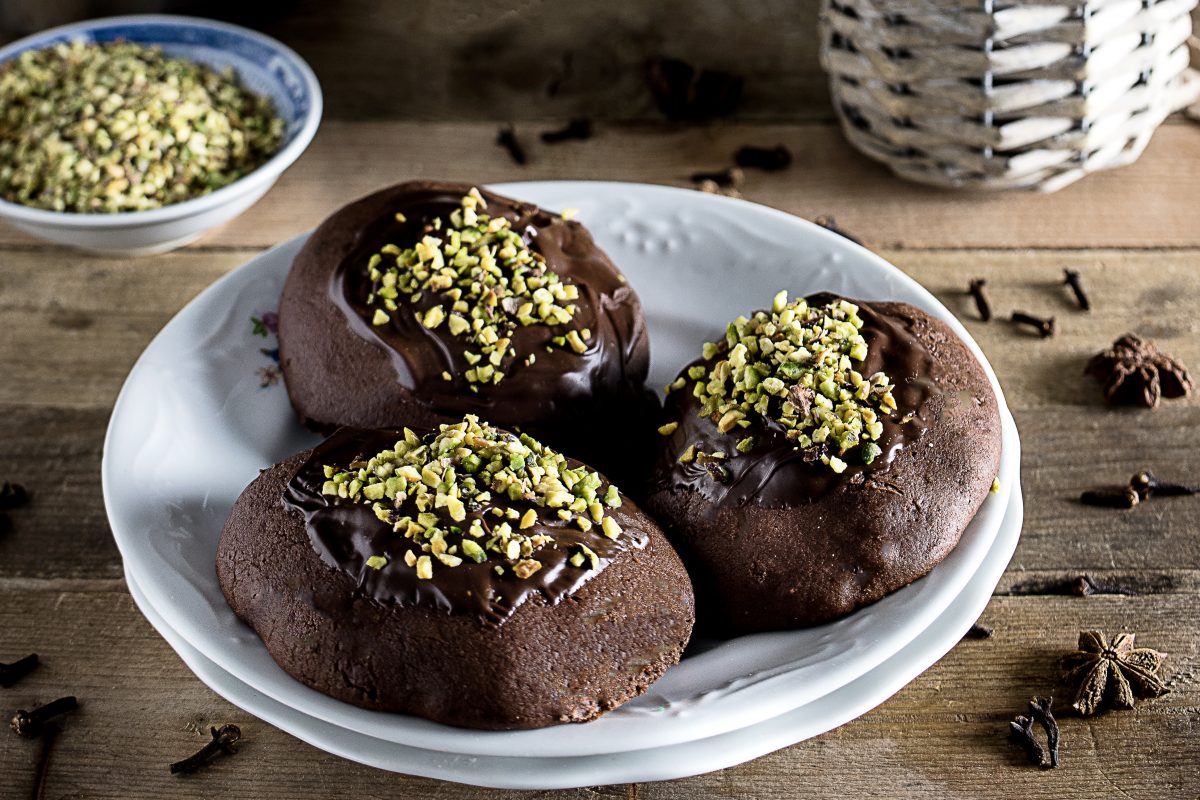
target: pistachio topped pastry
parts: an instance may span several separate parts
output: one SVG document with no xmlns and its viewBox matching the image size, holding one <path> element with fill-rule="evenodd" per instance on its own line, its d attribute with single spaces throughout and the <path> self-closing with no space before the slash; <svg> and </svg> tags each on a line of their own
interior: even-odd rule
<svg viewBox="0 0 1200 800">
<path fill-rule="evenodd" d="M 499 383 L 516 356 L 511 337 L 519 325 L 569 326 L 575 315 L 580 294 L 578 284 L 564 280 L 547 266 L 545 257 L 530 246 L 507 217 L 487 215 L 487 202 L 474 186 L 446 220 L 436 216 L 428 225 L 430 231 L 411 247 L 404 249 L 389 242 L 368 260 L 371 290 L 366 303 L 375 308 L 371 321 L 374 326 L 388 325 L 393 314 L 412 312 L 425 328 L 432 330 L 444 325 L 451 336 L 463 339 L 472 347 L 461 354 L 468 366 L 463 375 L 471 391 L 479 392 L 477 384 Z M 552 347 L 569 347 L 577 354 L 586 353 L 592 334 L 589 328 L 564 328 L 549 340 Z M 408 312 L 403 306 L 418 303 L 426 291 L 440 300 L 419 311 Z M 538 353 L 530 352 L 524 358 L 526 366 L 535 362 Z M 397 221 L 407 221 L 401 212 Z M 442 377 L 451 380 L 449 371 Z"/>
<path fill-rule="evenodd" d="M 435 563 L 439 569 L 459 567 L 465 559 L 477 563 L 489 562 L 500 577 L 510 570 L 519 578 L 528 578 L 544 567 L 539 555 L 548 547 L 561 546 L 571 551 L 568 562 L 575 568 L 598 569 L 600 556 L 576 534 L 595 530 L 611 541 L 622 535 L 622 527 L 609 512 L 623 505 L 617 488 L 584 465 L 572 466 L 562 455 L 530 438 L 495 429 L 468 415 L 461 424 L 447 424 L 423 440 L 408 428 L 393 445 L 368 457 L 364 454 L 346 466 L 324 464 L 321 494 L 369 505 L 375 516 L 403 537 L 403 561 L 421 579 L 433 579 Z M 374 555 L 367 559 L 368 568 L 387 569 L 392 555 Z M 570 534 L 563 542 L 562 528 Z"/>
<path fill-rule="evenodd" d="M 218 545 L 217 572 L 224 594 L 237 615 L 256 630 L 279 665 L 304 683 L 328 694 L 365 707 L 416 714 L 450 724 L 484 728 L 527 728 L 590 719 L 638 694 L 680 658 L 694 619 L 691 584 L 678 558 L 655 523 L 601 474 L 525 435 L 517 435 L 469 417 L 431 429 L 340 430 L 323 443 L 263 471 L 236 501 Z"/>
<path fill-rule="evenodd" d="M 590 461 L 607 472 L 620 471 L 621 465 L 604 459 L 645 442 L 626 437 L 618 448 L 589 434 L 601 426 L 619 437 L 638 428 L 631 415 L 647 426 L 654 409 L 643 386 L 649 363 L 648 338 L 639 300 L 622 275 L 577 221 L 464 184 L 413 181 L 385 189 L 340 209 L 320 226 L 296 257 L 281 297 L 279 331 L 281 364 L 292 404 L 307 425 L 323 432 L 345 425 L 363 428 L 433 425 L 468 414 L 529 433 L 550 445 Z M 644 464 L 643 456 L 621 461 Z"/>
<path fill-rule="evenodd" d="M 907 304 L 856 301 L 826 293 L 792 301 L 781 291 L 768 309 L 735 318 L 722 340 L 706 344 L 668 389 L 647 506 L 662 523 L 694 575 L 703 618 L 737 631 L 789 628 L 825 622 L 872 602 L 927 573 L 949 552 L 992 487 L 1000 463 L 1000 423 L 996 398 L 978 362 L 944 323 Z"/>
<path fill-rule="evenodd" d="M 730 323 L 723 341 L 703 345 L 703 363 L 690 367 L 667 391 L 690 389 L 700 403 L 698 414 L 712 419 L 721 433 L 750 429 L 754 417 L 770 420 L 782 429 L 786 438 L 837 473 L 845 471 L 849 457 L 870 465 L 882 452 L 878 443 L 883 433 L 882 417 L 897 412 L 891 379 L 882 370 L 865 377 L 859 370 L 869 352 L 857 306 L 841 298 L 813 307 L 803 298 L 788 304 L 786 291 L 777 294 L 770 312 L 758 311 L 750 318 L 740 317 Z M 738 440 L 737 451 L 744 454 L 754 447 L 753 434 Z M 669 434 L 676 429 L 669 424 L 659 432 Z M 686 461 L 695 457 L 694 451 L 681 457 Z"/>
<path fill-rule="evenodd" d="M 184 201 L 218 189 L 253 171 L 273 156 L 281 144 L 284 126 L 269 101 L 243 88 L 230 69 L 220 73 L 196 62 L 165 56 L 161 49 L 127 42 L 86 43 L 79 41 L 24 52 L 0 66 L 0 196 L 9 201 L 48 210 L 78 213 L 139 211 Z"/>
</svg>

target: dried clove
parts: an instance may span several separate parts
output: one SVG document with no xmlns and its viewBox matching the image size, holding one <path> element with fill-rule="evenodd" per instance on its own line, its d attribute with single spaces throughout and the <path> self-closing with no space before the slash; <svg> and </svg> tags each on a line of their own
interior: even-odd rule
<svg viewBox="0 0 1200 800">
<path fill-rule="evenodd" d="M 1110 595 L 1137 596 L 1140 592 L 1121 585 L 1098 580 L 1087 574 L 1078 577 L 1071 585 L 1072 593 L 1078 596 L 1085 597 L 1095 595 Z"/>
<path fill-rule="evenodd" d="M 524 149 L 517 138 L 515 130 L 511 124 L 506 127 L 501 128 L 497 135 L 496 144 L 504 148 L 516 164 L 524 166 L 527 162 L 527 157 Z"/>
<path fill-rule="evenodd" d="M 987 283 L 986 279 L 979 278 L 970 281 L 968 289 L 968 293 L 973 296 L 979 315 L 982 321 L 987 322 L 992 318 L 992 312 L 990 304 L 984 290 Z"/>
<path fill-rule="evenodd" d="M 1046 734 L 1050 768 L 1059 767 L 1059 746 L 1060 730 L 1051 710 L 1052 698 L 1036 696 L 1029 701 L 1030 716 L 1041 725 Z"/>
<path fill-rule="evenodd" d="M 14 509 L 29 502 L 30 494 L 23 485 L 5 481 L 0 487 L 0 510 L 7 510 Z"/>
<path fill-rule="evenodd" d="M 1042 338 L 1046 338 L 1055 335 L 1056 331 L 1055 321 L 1053 317 L 1043 319 L 1020 311 L 1013 311 L 1011 317 L 1011 321 L 1016 324 L 1032 326 L 1036 329 Z"/>
<path fill-rule="evenodd" d="M 1034 735 L 1033 728 L 1035 722 L 1031 717 L 1019 715 L 1009 723 L 1009 740 L 1023 748 L 1030 763 L 1037 766 L 1043 766 L 1045 762 L 1045 751 Z"/>
<path fill-rule="evenodd" d="M 994 629 L 976 622 L 971 627 L 963 636 L 962 639 L 986 639 L 992 637 Z"/>
<path fill-rule="evenodd" d="M 1080 272 L 1069 269 L 1064 269 L 1064 284 L 1070 287 L 1081 310 L 1086 311 L 1090 311 L 1090 301 L 1082 285 Z"/>
<path fill-rule="evenodd" d="M 1160 479 L 1148 470 L 1142 470 L 1131 477 L 1129 487 L 1136 492 L 1140 499 L 1145 500 L 1153 495 L 1168 496 L 1189 496 L 1200 494 L 1200 486 L 1192 486 L 1164 481 Z"/>
<path fill-rule="evenodd" d="M 1023 748 L 1030 763 L 1043 768 L 1056 768 L 1059 764 L 1059 749 L 1060 729 L 1051 711 L 1052 698 L 1034 697 L 1028 702 L 1029 716 L 1019 715 L 1009 723 L 1009 739 Z M 1047 745 L 1044 749 L 1034 734 L 1033 727 L 1035 723 L 1041 726 L 1045 733 Z M 1049 758 L 1047 763 L 1047 749 Z"/>
<path fill-rule="evenodd" d="M 731 73 L 705 69 L 698 70 L 686 62 L 676 59 L 653 59 L 647 65 L 647 79 L 651 92 L 660 111 L 670 120 L 702 120 L 730 115 L 740 100 L 744 81 L 742 77 Z"/>
<path fill-rule="evenodd" d="M 831 215 L 821 215 L 814 219 L 814 223 L 830 231 L 839 235 L 860 246 L 864 246 L 862 240 L 854 235 L 845 230 L 838 225 L 835 218 Z"/>
<path fill-rule="evenodd" d="M 1161 480 L 1148 470 L 1143 470 L 1132 475 L 1127 485 L 1122 487 L 1102 487 L 1082 492 L 1080 499 L 1083 504 L 1096 506 L 1129 509 L 1156 495 L 1163 496 L 1192 496 L 1200 493 L 1200 486 L 1191 486 Z"/>
<path fill-rule="evenodd" d="M 772 148 L 759 147 L 748 145 L 740 147 L 734 155 L 735 162 L 739 167 L 760 169 L 766 171 L 779 171 L 787 168 L 792 162 L 792 155 L 789 149 L 780 143 Z"/>
<path fill-rule="evenodd" d="M 564 128 L 557 130 L 541 132 L 540 138 L 543 143 L 553 144 L 571 140 L 588 140 L 593 134 L 593 122 L 587 118 L 572 118 Z"/>
<path fill-rule="evenodd" d="M 1092 506 L 1112 508 L 1130 509 L 1136 506 L 1140 501 L 1139 493 L 1130 487 L 1102 487 L 1082 492 L 1080 496 L 1081 503 Z"/>
<path fill-rule="evenodd" d="M 0 686 L 8 689 L 38 666 L 39 662 L 39 656 L 35 653 L 8 664 L 0 663 Z"/>
<path fill-rule="evenodd" d="M 744 177 L 743 171 L 737 167 L 730 167 L 723 170 L 711 172 L 702 171 L 693 173 L 690 177 L 691 181 L 698 184 L 709 182 L 714 184 L 719 188 L 735 188 L 741 185 Z"/>
<path fill-rule="evenodd" d="M 13 717 L 10 724 L 13 731 L 19 735 L 29 737 L 36 736 L 50 719 L 74 710 L 78 708 L 77 697 L 71 696 L 60 698 L 30 711 L 22 709 L 17 711 Z"/>
<path fill-rule="evenodd" d="M 206 766 L 221 755 L 226 754 L 231 755 L 237 752 L 236 744 L 241 738 L 240 728 L 234 724 L 226 724 L 218 728 L 214 726 L 210 728 L 212 740 L 206 744 L 196 753 L 188 758 L 171 764 L 169 768 L 172 774 L 183 774 L 195 772 Z"/>
</svg>

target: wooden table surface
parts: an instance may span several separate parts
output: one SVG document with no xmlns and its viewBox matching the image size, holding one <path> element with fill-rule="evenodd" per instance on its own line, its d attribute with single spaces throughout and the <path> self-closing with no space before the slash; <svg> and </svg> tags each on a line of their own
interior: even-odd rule
<svg viewBox="0 0 1200 800">
<path fill-rule="evenodd" d="M 47 246 L 7 228 L 0 232 L 0 477 L 35 486 L 34 502 L 11 513 L 12 529 L 0 535 L 0 662 L 37 651 L 44 666 L 0 696 L 3 712 L 72 692 L 83 703 L 57 740 L 40 790 L 45 798 L 485 797 L 771 798 L 828 796 L 1050 798 L 1195 798 L 1200 795 L 1200 535 L 1200 498 L 1169 499 L 1126 512 L 1085 507 L 1076 501 L 1082 488 L 1123 481 L 1140 467 L 1195 482 L 1200 478 L 1200 400 L 1169 401 L 1156 411 L 1110 410 L 1081 370 L 1087 357 L 1129 329 L 1152 337 L 1177 357 L 1200 368 L 1200 224 L 1200 126 L 1175 118 L 1161 129 L 1139 164 L 1090 178 L 1054 196 L 949 194 L 905 184 L 850 151 L 831 122 L 677 127 L 647 123 L 602 126 L 592 141 L 531 147 L 531 163 L 517 167 L 493 144 L 496 123 L 327 122 L 307 153 L 256 208 L 192 246 L 168 255 L 135 259 L 99 258 Z M 743 195 L 806 218 L 829 214 L 927 287 L 967 323 L 999 374 L 1022 435 L 1026 518 L 1020 546 L 981 621 L 996 630 L 992 639 L 964 642 L 885 704 L 835 731 L 734 768 L 678 781 L 553 792 L 503 793 L 373 770 L 317 750 L 231 706 L 198 681 L 140 615 L 126 590 L 101 498 L 99 472 L 103 436 L 114 398 L 134 360 L 157 331 L 196 293 L 258 252 L 316 224 L 341 203 L 395 179 L 437 177 L 478 181 L 596 177 L 684 185 L 693 170 L 724 166 L 737 145 L 788 144 L 797 160 L 786 173 L 747 175 Z M 1056 693 L 1056 663 L 1083 628 L 1137 631 L 1140 642 L 1169 653 L 1170 694 L 1126 712 L 1063 720 L 1063 765 L 1053 772 L 1031 768 L 1005 740 L 1006 724 L 1032 694 Z M 208 724 L 239 723 L 247 740 L 242 752 L 195 776 L 171 777 L 166 765 L 199 747 Z M 1043 341 L 1000 321 L 979 323 L 963 290 L 972 277 L 987 277 L 997 313 L 1018 309 L 1057 317 L 1060 335 Z M 41 744 L 0 733 L 0 797 L 28 797 L 34 792 Z M 1070 596 L 1060 586 L 1085 574 L 1132 588 L 1136 595 Z M 1079 313 L 1059 283 L 1064 266 L 1081 269 L 1095 304 L 1091 313 Z M 530 143 L 541 125 L 517 126 Z"/>
</svg>

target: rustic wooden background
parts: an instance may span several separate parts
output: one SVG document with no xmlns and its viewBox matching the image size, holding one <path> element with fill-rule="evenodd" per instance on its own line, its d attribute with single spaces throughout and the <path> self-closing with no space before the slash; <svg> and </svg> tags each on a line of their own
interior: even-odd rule
<svg viewBox="0 0 1200 800">
<path fill-rule="evenodd" d="M 1193 366 L 1200 366 L 1200 227 L 1196 223 L 1200 165 L 1200 126 L 1178 117 L 1165 124 L 1138 165 L 1093 177 L 1054 196 L 953 194 L 906 185 L 849 149 L 830 120 L 812 57 L 810 0 L 733 13 L 720 3 L 666 2 L 605 13 L 622 21 L 585 39 L 539 17 L 548 4 L 505 2 L 465 20 L 454 49 L 437 37 L 464 2 L 401 4 L 348 0 L 336 24 L 321 23 L 315 2 L 280 3 L 291 15 L 264 25 L 312 59 L 325 85 L 330 113 L 310 150 L 267 197 L 242 217 L 175 254 L 132 260 L 97 258 L 43 245 L 8 228 L 0 228 L 0 478 L 34 485 L 35 502 L 11 513 L 12 530 L 0 533 L 0 662 L 38 651 L 45 665 L 14 688 L 0 690 L 3 712 L 74 692 L 84 704 L 56 742 L 44 782 L 35 785 L 41 745 L 0 732 L 0 797 L 93 798 L 163 797 L 662 798 L 921 797 L 1200 798 L 1200 529 L 1200 498 L 1165 500 L 1127 512 L 1081 507 L 1078 492 L 1148 467 L 1167 477 L 1200 481 L 1200 404 L 1195 397 L 1151 411 L 1108 410 L 1081 368 L 1088 356 L 1128 329 L 1144 333 Z M 996 628 L 993 639 L 964 642 L 889 702 L 838 730 L 739 767 L 685 780 L 555 792 L 500 793 L 376 771 L 318 751 L 230 706 L 196 680 L 138 613 L 126 591 L 100 497 L 99 464 L 107 416 L 127 371 L 153 335 L 195 293 L 265 248 L 318 223 L 334 207 L 394 179 L 436 177 L 479 181 L 592 177 L 686 185 L 692 171 L 724 166 L 734 148 L 745 143 L 788 145 L 797 161 L 783 174 L 748 174 L 743 195 L 804 217 L 829 214 L 930 289 L 965 321 L 997 369 L 1023 436 L 1026 519 L 1021 545 L 981 622 Z M 1082 628 L 1136 631 L 1144 644 L 1168 652 L 1172 693 L 1127 712 L 1064 721 L 1063 766 L 1054 772 L 1030 768 L 1004 740 L 1005 725 L 1031 694 L 1056 693 L 1055 664 Z M 638 71 L 648 54 L 668 54 L 735 69 L 747 76 L 746 106 L 736 119 L 700 127 L 657 121 Z M 999 321 L 978 323 L 964 288 L 971 277 L 987 277 L 998 313 L 1018 308 L 1059 318 L 1060 335 L 1042 341 Z M 194 777 L 172 777 L 165 766 L 198 748 L 207 724 L 241 724 L 245 751 Z M 581 111 L 602 121 L 594 139 L 551 147 L 535 144 L 537 132 Z M 4 0 L 0 16 L 6 34 L 51 21 L 37 2 Z M 1137 595 L 1068 596 L 1060 585 L 1085 574 L 1125 585 Z M 530 164 L 517 167 L 493 143 L 498 124 L 509 119 L 530 148 Z M 1096 308 L 1078 313 L 1058 281 L 1067 266 L 1082 270 Z M 504 50 L 502 77 L 485 85 L 470 80 L 490 47 Z M 575 25 L 600 4 L 580 3 L 557 9 Z M 80 3 L 75 10 L 125 10 L 143 3 Z M 434 38 L 405 49 L 417 29 Z"/>
</svg>

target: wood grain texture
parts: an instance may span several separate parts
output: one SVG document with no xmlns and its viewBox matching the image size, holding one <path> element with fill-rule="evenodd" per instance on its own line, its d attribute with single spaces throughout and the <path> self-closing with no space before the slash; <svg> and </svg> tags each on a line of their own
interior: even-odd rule
<svg viewBox="0 0 1200 800">
<path fill-rule="evenodd" d="M 831 118 L 826 79 L 817 62 L 817 0 L 770 0 L 733 4 L 720 0 L 668 0 L 616 4 L 602 0 L 555 3 L 543 0 L 405 0 L 258 0 L 254 3 L 202 0 L 8 0 L 0 6 L 0 40 L 68 21 L 109 14 L 167 10 L 228 19 L 263 31 L 294 47 L 312 66 L 323 86 L 329 118 L 374 119 L 543 120 L 582 115 L 600 119 L 660 119 L 645 79 L 645 62 L 657 57 L 679 58 L 705 68 L 734 71 L 745 78 L 740 117 L 786 119 Z"/>
<path fill-rule="evenodd" d="M 1195 634 L 1177 623 L 1200 615 L 1200 599 L 1195 594 L 1132 598 L 995 598 L 982 620 L 997 630 L 990 640 L 964 642 L 891 700 L 848 726 L 733 769 L 674 782 L 558 792 L 499 792 L 395 775 L 353 764 L 303 744 L 226 703 L 198 682 L 149 626 L 124 592 L 58 590 L 51 581 L 40 591 L 13 591 L 0 587 L 0 629 L 5 631 L 2 656 L 8 658 L 36 649 L 46 663 L 33 675 L 1 695 L 6 712 L 73 691 L 82 704 L 57 741 L 46 797 L 129 798 L 221 797 L 424 798 L 548 798 L 571 800 L 593 797 L 681 798 L 962 797 L 1108 798 L 1194 797 L 1200 787 L 1194 764 L 1200 761 L 1200 689 L 1195 678 L 1200 662 Z M 1023 765 L 1019 752 L 1005 742 L 1005 725 L 1031 695 L 1056 692 L 1055 665 L 1081 627 L 1121 630 L 1135 625 L 1142 643 L 1169 652 L 1173 692 L 1134 710 L 1084 720 L 1062 713 L 1063 767 L 1049 773 Z M 166 765 L 197 750 L 209 725 L 227 722 L 241 725 L 246 741 L 241 753 L 198 775 L 170 777 Z M 5 733 L 0 739 L 0 797 L 28 796 L 37 746 Z"/>
<path fill-rule="evenodd" d="M 1168 477 L 1200 482 L 1200 400 L 1172 401 L 1155 412 L 1106 409 L 1094 381 L 1081 375 L 1085 359 L 1128 329 L 1143 333 L 1192 366 L 1200 365 L 1200 243 L 1191 196 L 1200 173 L 1200 128 L 1180 123 L 1166 125 L 1138 166 L 1092 178 L 1054 197 L 948 195 L 909 187 L 852 155 L 830 125 L 726 125 L 695 129 L 635 125 L 603 128 L 596 141 L 533 149 L 530 168 L 518 170 L 491 144 L 495 124 L 327 124 L 314 148 L 258 207 L 190 249 L 150 259 L 104 259 L 43 247 L 4 229 L 0 238 L 0 478 L 37 484 L 33 503 L 10 513 L 13 528 L 0 534 L 0 662 L 38 650 L 46 664 L 19 686 L 0 692 L 2 712 L 74 691 L 84 704 L 57 742 L 44 797 L 417 798 L 746 798 L 868 797 L 1191 798 L 1200 796 L 1200 634 L 1200 542 L 1195 521 L 1200 498 L 1163 499 L 1127 512 L 1082 507 L 1077 494 L 1095 484 L 1119 483 L 1144 466 Z M 964 321 L 995 367 L 1022 433 L 1026 519 L 1020 547 L 982 620 L 997 630 L 989 640 L 965 642 L 886 704 L 839 730 L 732 769 L 680 781 L 555 792 L 497 792 L 387 774 L 323 753 L 237 710 L 200 684 L 135 610 L 125 588 L 100 495 L 99 468 L 105 425 L 123 378 L 149 340 L 191 297 L 263 248 L 314 225 L 338 204 L 390 180 L 416 175 L 485 180 L 562 177 L 604 177 L 681 184 L 695 168 L 721 166 L 744 141 L 790 144 L 798 161 L 786 174 L 747 176 L 746 196 L 810 217 L 829 213 L 927 287 Z M 1172 693 L 1126 713 L 1064 722 L 1064 767 L 1049 773 L 1026 767 L 1004 739 L 1004 725 L 1033 693 L 1054 693 L 1055 662 L 1082 627 L 1137 631 L 1142 643 L 1169 652 Z M 200 775 L 173 779 L 165 766 L 200 746 L 205 725 L 230 721 L 243 725 L 246 751 Z M 0 732 L 0 798 L 30 796 L 37 753 L 36 745 Z M 1003 321 L 1014 308 L 1057 318 L 1060 335 L 1043 341 Z M 1078 312 L 1060 281 L 1064 266 L 1081 270 L 1095 306 L 1089 314 Z M 986 277 L 997 320 L 979 323 L 965 288 L 970 278 Z M 1138 595 L 1071 596 L 1071 584 L 1084 575 Z"/>
<path fill-rule="evenodd" d="M 687 186 L 694 171 L 726 167 L 741 144 L 788 145 L 796 158 L 789 170 L 775 174 L 748 170 L 742 192 L 745 197 L 810 219 L 827 213 L 880 248 L 1165 248 L 1200 247 L 1200 227 L 1195 224 L 1196 186 L 1200 184 L 1200 130 L 1195 122 L 1179 121 L 1161 127 L 1142 158 L 1133 166 L 1095 175 L 1054 195 L 968 193 L 913 186 L 852 150 L 833 123 L 771 125 L 717 124 L 709 126 L 601 125 L 593 140 L 552 145 L 535 144 L 536 135 L 548 125 L 527 123 L 516 126 L 531 158 L 527 166 L 516 166 L 494 142 L 499 124 L 414 122 L 351 123 L 327 121 L 308 150 L 263 200 L 236 220 L 206 235 L 194 248 L 270 246 L 313 227 L 343 203 L 389 184 L 414 177 L 482 182 L 564 179 L 621 180 Z M 36 246 L 34 239 L 5 226 L 0 227 L 0 245 Z"/>
<path fill-rule="evenodd" d="M 1157 411 L 1106 408 L 1095 381 L 1080 374 L 1088 357 L 1128 329 L 1153 337 L 1167 350 L 1192 365 L 1200 363 L 1200 339 L 1193 311 L 1200 301 L 1200 251 L 1126 252 L 1108 250 L 1067 252 L 956 251 L 883 253 L 925 285 L 964 321 L 997 371 L 1024 440 L 1023 481 L 1028 500 L 1023 538 L 1012 568 L 1089 571 L 1126 569 L 1165 574 L 1176 568 L 1200 568 L 1200 541 L 1194 535 L 1197 500 L 1167 499 L 1127 512 L 1083 507 L 1076 499 L 1085 488 L 1121 482 L 1143 467 L 1182 480 L 1200 475 L 1200 407 L 1195 399 L 1167 402 Z M 29 482 L 41 474 L 57 476 L 23 515 L 15 533 L 0 538 L 0 577 L 114 578 L 120 576 L 118 556 L 110 538 L 99 490 L 99 458 L 108 411 L 131 365 L 155 333 L 195 293 L 253 254 L 249 251 L 191 251 L 129 262 L 73 256 L 47 272 L 45 253 L 18 250 L 7 253 L 0 282 L 0 315 L 7 327 L 0 343 L 0 442 L 0 476 Z M 1060 335 L 1043 341 L 1001 319 L 981 324 L 964 289 L 970 277 L 986 277 L 998 318 L 1015 308 L 1058 317 Z M 1079 313 L 1060 281 L 1062 267 L 1081 269 L 1095 304 L 1092 313 Z M 51 542 L 59 558 L 49 563 L 34 542 Z M 86 291 L 62 292 L 64 283 L 86 287 Z"/>
</svg>

